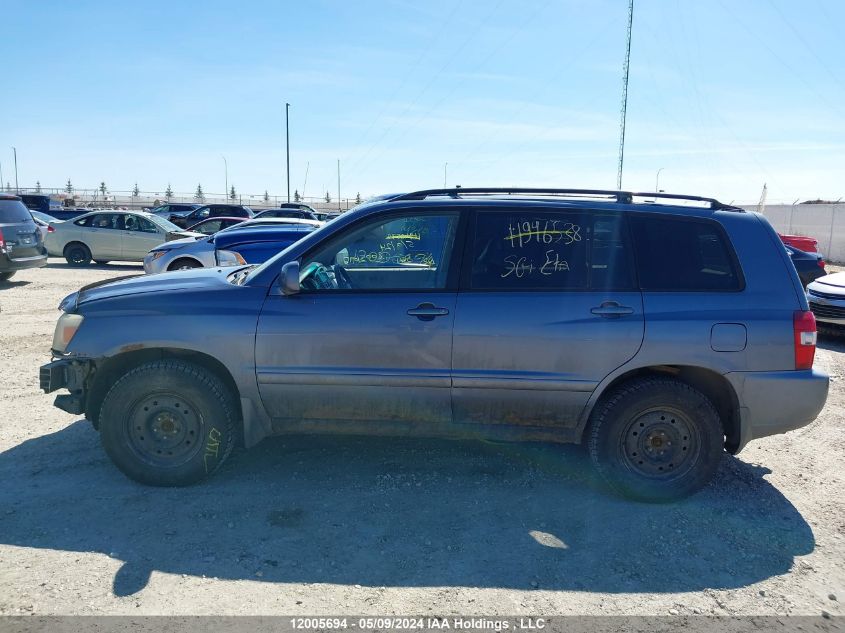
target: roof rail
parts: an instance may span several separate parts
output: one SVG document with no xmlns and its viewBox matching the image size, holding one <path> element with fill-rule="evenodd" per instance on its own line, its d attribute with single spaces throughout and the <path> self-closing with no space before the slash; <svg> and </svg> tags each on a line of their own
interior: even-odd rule
<svg viewBox="0 0 845 633">
<path fill-rule="evenodd" d="M 438 196 L 446 196 L 457 199 L 467 195 L 483 194 L 488 195 L 526 195 L 535 194 L 551 196 L 609 199 L 622 204 L 632 204 L 634 198 L 642 198 L 676 200 L 682 200 L 708 203 L 713 210 L 741 210 L 740 208 L 724 204 L 713 198 L 660 192 L 633 192 L 613 190 L 558 188 L 523 188 L 493 187 L 457 187 L 455 188 L 432 189 L 406 193 L 390 199 L 391 202 L 398 201 L 423 200 L 429 197 Z"/>
</svg>

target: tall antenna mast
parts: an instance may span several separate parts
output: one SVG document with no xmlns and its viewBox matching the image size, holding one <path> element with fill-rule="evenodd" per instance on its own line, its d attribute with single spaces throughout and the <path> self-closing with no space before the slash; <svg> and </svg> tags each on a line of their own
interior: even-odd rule
<svg viewBox="0 0 845 633">
<path fill-rule="evenodd" d="M 617 180 L 617 189 L 621 191 L 622 185 L 622 180 L 625 138 L 626 124 L 627 98 L 629 78 L 630 57 L 634 0 L 629 0 L 626 53 L 623 70 L 623 83 L 621 113 L 619 153 Z"/>
</svg>

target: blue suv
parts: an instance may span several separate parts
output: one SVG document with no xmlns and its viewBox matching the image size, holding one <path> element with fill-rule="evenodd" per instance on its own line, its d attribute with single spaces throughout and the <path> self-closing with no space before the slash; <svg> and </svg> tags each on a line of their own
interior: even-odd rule
<svg viewBox="0 0 845 633">
<path fill-rule="evenodd" d="M 825 404 L 829 377 L 813 368 L 817 329 L 799 278 L 775 232 L 764 216 L 702 197 L 568 189 L 446 189 L 415 192 L 360 206 L 310 234 L 257 267 L 214 268 L 131 278 L 86 287 L 64 299 L 52 346 L 53 361 L 40 369 L 43 391 L 69 390 L 56 398 L 56 406 L 75 415 L 83 413 L 100 432 L 105 451 L 127 476 L 150 485 L 189 485 L 217 471 L 237 442 L 249 447 L 276 433 L 364 433 L 586 444 L 595 467 L 613 489 L 632 498 L 661 501 L 687 496 L 710 481 L 725 451 L 737 454 L 750 440 L 799 428 L 813 421 Z"/>
</svg>

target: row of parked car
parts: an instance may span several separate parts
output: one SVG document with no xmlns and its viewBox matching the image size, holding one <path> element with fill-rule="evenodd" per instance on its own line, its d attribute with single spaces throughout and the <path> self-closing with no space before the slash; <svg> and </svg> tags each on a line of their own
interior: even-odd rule
<svg viewBox="0 0 845 633">
<path fill-rule="evenodd" d="M 0 282 L 9 279 L 17 269 L 46 265 L 46 255 L 64 257 L 69 264 L 77 266 L 114 261 L 143 262 L 145 273 L 150 274 L 204 267 L 261 263 L 337 216 L 320 214 L 308 205 L 300 203 L 284 203 L 278 208 L 253 211 L 250 207 L 232 204 L 198 204 L 168 203 L 147 211 L 111 209 L 85 210 L 67 220 L 61 220 L 40 209 L 49 208 L 52 213 L 77 213 L 79 209 L 67 211 L 46 195 L 25 194 L 20 196 L 3 195 L 0 201 L 0 246 Z M 806 290 L 812 307 L 821 323 L 845 324 L 845 274 L 826 276 L 825 261 L 817 251 L 817 242 L 813 237 L 778 234 Z M 38 230 L 33 232 L 29 215 Z"/>
</svg>

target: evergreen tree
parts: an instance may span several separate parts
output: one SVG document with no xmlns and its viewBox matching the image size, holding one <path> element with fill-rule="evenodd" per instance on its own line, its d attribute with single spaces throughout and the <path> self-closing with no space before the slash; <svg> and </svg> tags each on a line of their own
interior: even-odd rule
<svg viewBox="0 0 845 633">
<path fill-rule="evenodd" d="M 268 203 L 270 198 L 267 190 L 265 190 L 264 197 L 264 201 Z"/>
<path fill-rule="evenodd" d="M 7 193 L 12 191 L 12 189 L 10 184 L 11 183 L 7 181 L 6 187 L 6 191 Z"/>
<path fill-rule="evenodd" d="M 359 191 L 356 195 L 356 199 L 355 200 L 356 204 L 361 204 L 362 200 L 360 194 L 360 192 Z"/>
<path fill-rule="evenodd" d="M 204 201 L 205 199 L 204 193 L 200 184 L 199 183 L 195 193 L 194 198 L 199 201 Z"/>
<path fill-rule="evenodd" d="M 232 185 L 230 191 L 229 197 L 232 201 L 237 200 L 237 196 L 236 192 L 235 187 L 236 186 Z"/>
<path fill-rule="evenodd" d="M 327 203 L 331 203 L 331 197 L 329 192 L 327 190 L 325 197 L 325 202 Z"/>
<path fill-rule="evenodd" d="M 106 185 L 104 181 L 101 181 L 99 188 L 99 190 L 104 197 L 106 195 L 107 189 Z"/>
<path fill-rule="evenodd" d="M 133 197 L 138 197 L 140 193 L 139 188 L 137 182 L 136 182 L 132 192 Z"/>
<path fill-rule="evenodd" d="M 296 202 L 300 202 L 301 198 L 299 192 L 298 194 L 298 190 L 295 190 L 294 195 L 294 201 Z"/>
<path fill-rule="evenodd" d="M 69 195 L 73 194 L 74 189 L 70 179 L 69 177 L 65 187 L 65 190 Z"/>
<path fill-rule="evenodd" d="M 165 192 L 165 196 L 168 200 L 173 196 L 173 192 L 170 184 L 169 182 L 167 188 Z"/>
<path fill-rule="evenodd" d="M 42 191 L 41 184 L 40 186 L 40 181 L 37 181 L 36 183 L 36 187 L 35 189 L 36 193 L 41 193 Z"/>
</svg>

